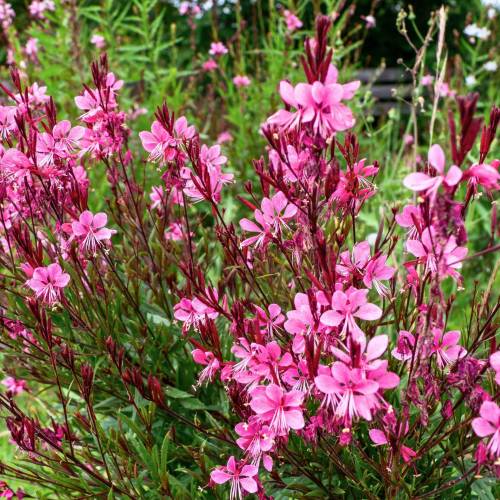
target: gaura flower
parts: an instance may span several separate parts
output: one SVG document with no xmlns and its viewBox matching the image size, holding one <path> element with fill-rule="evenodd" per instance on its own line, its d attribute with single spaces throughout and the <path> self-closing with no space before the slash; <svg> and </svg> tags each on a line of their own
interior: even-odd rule
<svg viewBox="0 0 500 500">
<path fill-rule="evenodd" d="M 59 301 L 62 291 L 68 284 L 70 280 L 69 274 L 63 272 L 62 269 L 58 263 L 53 263 L 46 267 L 37 267 L 33 272 L 32 278 L 25 283 L 35 292 L 36 297 L 40 299 L 48 305 L 52 305 Z"/>
<path fill-rule="evenodd" d="M 226 466 L 220 466 L 213 470 L 210 475 L 212 481 L 217 484 L 223 484 L 229 481 L 231 482 L 230 495 L 230 500 L 241 499 L 243 498 L 244 492 L 249 493 L 255 493 L 258 489 L 258 485 L 255 476 L 257 476 L 258 468 L 254 465 L 246 465 L 241 462 L 237 463 L 233 455 L 231 456 L 228 461 Z"/>
<path fill-rule="evenodd" d="M 304 393 L 294 390 L 286 392 L 279 386 L 275 384 L 265 386 L 259 386 L 254 389 L 251 394 L 252 398 L 250 404 L 251 409 L 257 414 L 261 421 L 268 424 L 270 429 L 278 436 L 286 436 L 290 429 L 298 430 L 304 428 L 304 421 L 301 407 L 304 397 Z"/>
<path fill-rule="evenodd" d="M 476 435 L 482 438 L 491 436 L 487 445 L 487 449 L 494 458 L 500 457 L 500 409 L 496 403 L 492 401 L 484 401 L 481 406 L 480 411 L 480 417 L 475 418 L 472 422 L 472 427 Z"/>
</svg>

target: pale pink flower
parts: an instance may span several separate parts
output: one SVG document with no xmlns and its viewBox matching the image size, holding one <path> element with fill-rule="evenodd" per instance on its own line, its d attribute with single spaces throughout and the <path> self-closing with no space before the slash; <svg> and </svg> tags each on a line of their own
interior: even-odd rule
<svg viewBox="0 0 500 500">
<path fill-rule="evenodd" d="M 453 164 L 445 175 L 445 155 L 440 145 L 434 144 L 430 149 L 428 155 L 428 163 L 436 170 L 437 176 L 431 176 L 422 172 L 417 172 L 410 174 L 404 179 L 403 184 L 409 189 L 419 192 L 424 192 L 434 199 L 438 189 L 443 184 L 447 187 L 454 187 L 459 183 L 462 177 L 462 173 L 459 167 Z"/>
<path fill-rule="evenodd" d="M 218 66 L 217 62 L 213 59 L 208 59 L 208 60 L 203 62 L 202 67 L 203 70 L 207 72 L 213 71 L 218 68 Z"/>
<path fill-rule="evenodd" d="M 460 331 L 449 331 L 445 333 L 439 328 L 432 328 L 433 338 L 433 343 L 431 349 L 431 353 L 436 355 L 437 362 L 439 367 L 442 368 L 455 362 L 466 355 L 467 351 L 463 347 L 458 344 L 460 337 Z"/>
<path fill-rule="evenodd" d="M 112 236 L 116 231 L 106 228 L 107 220 L 108 219 L 106 214 L 101 212 L 94 215 L 88 210 L 86 210 L 80 214 L 79 219 L 71 224 L 73 234 L 78 240 L 82 249 L 91 253 L 95 254 L 98 248 L 103 246 L 103 244 L 109 244 Z"/>
<path fill-rule="evenodd" d="M 43 19 L 45 11 L 55 11 L 55 6 L 54 1 L 50 0 L 33 0 L 30 5 L 29 8 L 30 15 L 34 17 L 39 19 Z"/>
<path fill-rule="evenodd" d="M 369 15 L 365 16 L 361 16 L 361 17 L 365 22 L 367 30 L 368 29 L 372 29 L 376 27 L 376 18 L 372 15 Z"/>
<path fill-rule="evenodd" d="M 2 380 L 2 385 L 4 385 L 9 393 L 14 396 L 23 393 L 27 388 L 27 381 L 19 379 L 15 379 L 14 377 L 9 376 Z"/>
<path fill-rule="evenodd" d="M 414 143 L 414 139 L 413 135 L 409 134 L 405 134 L 403 137 L 403 143 L 407 146 L 409 146 L 413 144 Z"/>
<path fill-rule="evenodd" d="M 439 83 L 441 82 L 436 82 L 435 89 L 435 90 L 441 98 L 442 97 L 454 97 L 456 94 L 456 92 L 450 88 L 449 84 L 445 82 Z"/>
<path fill-rule="evenodd" d="M 325 325 L 331 327 L 337 327 L 343 324 L 341 331 L 341 336 L 344 337 L 349 333 L 356 340 L 364 337 L 364 334 L 356 323 L 355 318 L 366 320 L 378 320 L 382 315 L 382 310 L 374 304 L 367 302 L 368 289 L 363 289 L 359 290 L 355 288 L 351 287 L 345 292 L 338 290 L 333 293 L 331 304 L 332 309 L 321 314 L 321 322 Z"/>
<path fill-rule="evenodd" d="M 468 249 L 457 245 L 455 236 L 451 235 L 443 246 L 437 239 L 437 236 L 433 228 L 426 228 L 423 232 L 420 240 L 407 240 L 406 247 L 408 251 L 418 258 L 418 261 L 425 264 L 426 268 L 426 272 L 431 272 L 438 275 L 439 279 L 444 279 L 448 274 L 458 281 L 461 277 L 457 270 L 462 267 L 462 261 L 468 253 Z"/>
<path fill-rule="evenodd" d="M 60 299 L 62 290 L 67 286 L 70 280 L 69 274 L 63 272 L 61 266 L 57 263 L 53 263 L 46 267 L 37 267 L 33 272 L 32 278 L 25 283 L 34 291 L 37 298 L 49 305 L 53 305 Z"/>
<path fill-rule="evenodd" d="M 425 86 L 429 86 L 433 84 L 434 78 L 432 75 L 428 74 L 427 74 L 423 76 L 420 81 L 421 85 Z"/>
<path fill-rule="evenodd" d="M 212 481 L 217 484 L 223 484 L 229 481 L 231 482 L 230 494 L 229 496 L 230 500 L 241 500 L 246 493 L 255 493 L 258 489 L 258 485 L 255 479 L 259 469 L 254 465 L 245 465 L 244 462 L 237 463 L 233 455 L 231 456 L 228 461 L 225 467 L 220 466 L 213 470 L 210 475 Z"/>
<path fill-rule="evenodd" d="M 223 55 L 228 53 L 228 50 L 226 46 L 221 42 L 212 42 L 210 47 L 209 54 L 215 56 Z"/>
<path fill-rule="evenodd" d="M 216 141 L 218 144 L 222 144 L 227 142 L 231 142 L 233 141 L 233 137 L 229 131 L 222 131 L 218 136 Z"/>
<path fill-rule="evenodd" d="M 412 358 L 412 355 L 415 344 L 415 337 L 411 333 L 407 331 L 401 330 L 399 333 L 397 342 L 396 346 L 392 351 L 392 356 L 400 361 L 406 361 Z"/>
<path fill-rule="evenodd" d="M 28 57 L 33 60 L 36 61 L 37 56 L 38 52 L 38 39 L 31 37 L 30 37 L 26 43 L 25 48 L 25 52 Z"/>
<path fill-rule="evenodd" d="M 249 77 L 245 75 L 236 75 L 232 80 L 235 86 L 238 87 L 246 87 L 250 85 L 251 81 Z"/>
<path fill-rule="evenodd" d="M 298 430 L 304 428 L 304 421 L 301 407 L 304 397 L 304 393 L 294 390 L 286 392 L 278 385 L 272 384 L 267 386 L 259 386 L 253 389 L 251 393 L 252 398 L 250 404 L 251 409 L 256 413 L 261 421 L 268 424 L 270 429 L 278 436 L 286 436 L 290 429 Z"/>
<path fill-rule="evenodd" d="M 287 29 L 290 33 L 296 31 L 294 30 L 300 29 L 303 25 L 302 21 L 293 13 L 290 11 L 285 9 L 283 12 L 283 16 L 284 16 L 287 27 Z"/>
<path fill-rule="evenodd" d="M 367 420 L 372 420 L 372 402 L 369 396 L 373 395 L 379 390 L 379 386 L 377 382 L 364 378 L 361 370 L 356 368 L 351 369 L 341 361 L 333 363 L 332 367 L 321 371 L 315 379 L 315 383 L 318 390 L 327 395 L 323 403 L 325 405 L 331 405 L 335 411 L 336 416 L 344 419 L 345 423 L 348 424 L 356 417 L 361 417 Z"/>
<path fill-rule="evenodd" d="M 492 401 L 484 401 L 481 406 L 480 411 L 480 416 L 472 420 L 472 427 L 477 436 L 481 438 L 491 436 L 487 448 L 489 452 L 494 458 L 498 458 L 500 455 L 500 409 L 496 403 Z"/>
<path fill-rule="evenodd" d="M 91 42 L 96 48 L 101 49 L 105 48 L 106 45 L 105 40 L 103 36 L 98 34 L 94 34 L 91 38 Z"/>
<path fill-rule="evenodd" d="M 500 385 L 500 351 L 498 351 L 491 355 L 489 359 L 490 365 L 496 373 L 496 375 L 495 379 L 496 383 Z"/>
</svg>

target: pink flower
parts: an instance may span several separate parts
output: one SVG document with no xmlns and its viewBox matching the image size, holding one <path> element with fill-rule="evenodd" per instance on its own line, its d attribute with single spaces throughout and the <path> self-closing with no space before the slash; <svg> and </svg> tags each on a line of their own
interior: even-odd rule
<svg viewBox="0 0 500 500">
<path fill-rule="evenodd" d="M 492 456 L 496 458 L 500 457 L 500 409 L 496 403 L 491 401 L 484 401 L 481 406 L 480 411 L 480 417 L 475 418 L 472 422 L 472 427 L 477 436 L 481 438 L 491 436 L 488 444 L 487 449 Z"/>
<path fill-rule="evenodd" d="M 203 70 L 207 72 L 213 71 L 218 68 L 218 65 L 216 61 L 212 59 L 208 59 L 207 61 L 203 62 L 202 67 Z"/>
<path fill-rule="evenodd" d="M 17 111 L 16 106 L 0 106 L 0 140 L 4 140 L 8 138 L 17 128 L 15 118 Z"/>
<path fill-rule="evenodd" d="M 295 309 L 291 311 L 287 312 L 287 320 L 284 324 L 285 331 L 295 336 L 292 347 L 294 353 L 303 353 L 305 346 L 305 336 L 326 331 L 327 327 L 320 322 L 320 310 L 330 305 L 330 303 L 323 292 L 318 292 L 313 296 L 314 300 L 312 304 L 307 294 L 303 293 L 298 293 L 295 295 L 294 302 Z"/>
<path fill-rule="evenodd" d="M 221 154 L 221 149 L 219 144 L 209 147 L 203 144 L 200 151 L 200 158 L 208 167 L 215 168 L 224 164 L 227 162 L 227 157 Z"/>
<path fill-rule="evenodd" d="M 231 142 L 233 141 L 233 137 L 229 131 L 222 131 L 218 136 L 216 141 L 218 144 L 222 144 L 226 142 Z"/>
<path fill-rule="evenodd" d="M 428 74 L 425 74 L 421 79 L 420 83 L 424 86 L 429 86 L 433 84 L 434 78 L 432 75 Z"/>
<path fill-rule="evenodd" d="M 440 279 L 444 279 L 448 274 L 457 280 L 461 278 L 460 274 L 456 270 L 462 267 L 462 262 L 469 250 L 465 247 L 458 247 L 455 236 L 450 236 L 443 246 L 437 239 L 437 236 L 433 228 L 426 228 L 423 232 L 420 240 L 407 240 L 406 247 L 408 251 L 418 258 L 418 261 L 425 264 L 426 268 L 426 272 L 437 274 Z"/>
<path fill-rule="evenodd" d="M 348 168 L 346 172 L 340 170 L 340 180 L 334 193 L 333 197 L 342 208 L 353 208 L 357 213 L 363 202 L 375 194 L 375 188 L 368 178 L 374 176 L 378 173 L 379 168 L 374 165 L 365 165 L 365 159 L 361 159 L 352 166 Z"/>
<path fill-rule="evenodd" d="M 212 481 L 217 484 L 224 484 L 230 480 L 231 484 L 229 500 L 242 499 L 244 494 L 243 492 L 254 493 L 258 490 L 258 485 L 256 480 L 254 479 L 258 472 L 258 468 L 253 465 L 245 465 L 244 462 L 237 463 L 233 455 L 231 456 L 228 461 L 225 467 L 220 466 L 213 470 L 210 476 Z"/>
<path fill-rule="evenodd" d="M 215 56 L 223 55 L 228 53 L 228 50 L 225 45 L 221 42 L 212 42 L 210 47 L 209 54 Z"/>
<path fill-rule="evenodd" d="M 498 351 L 491 355 L 489 359 L 490 365 L 496 373 L 496 377 L 495 379 L 496 383 L 500 385 L 500 351 Z"/>
<path fill-rule="evenodd" d="M 206 172 L 208 175 L 209 186 L 206 183 L 207 176 L 203 176 L 203 180 L 199 177 L 195 175 L 187 168 L 181 169 L 181 176 L 185 181 L 185 185 L 183 190 L 186 195 L 190 197 L 194 203 L 210 199 L 216 203 L 220 202 L 222 187 L 232 182 L 234 177 L 233 173 L 223 173 L 220 164 L 215 164 L 211 166 L 206 164 Z M 226 157 L 222 156 L 213 159 L 216 163 L 226 161 Z M 213 147 L 221 148 L 218 145 Z"/>
<path fill-rule="evenodd" d="M 287 105 L 297 109 L 295 112 L 284 110 L 279 111 L 266 120 L 270 124 L 275 124 L 283 127 L 296 129 L 301 124 L 310 124 L 315 132 L 326 139 L 331 136 L 334 132 L 349 129 L 354 125 L 355 121 L 351 111 L 340 100 L 350 99 L 359 86 L 359 82 L 352 82 L 346 85 L 336 84 L 336 70 L 332 70 L 330 79 L 333 83 L 324 83 L 317 81 L 312 84 L 300 83 L 294 87 L 286 81 L 280 82 L 280 94 L 283 100 Z"/>
<path fill-rule="evenodd" d="M 267 386 L 259 386 L 254 389 L 251 394 L 252 398 L 250 404 L 251 409 L 258 415 L 261 421 L 268 424 L 270 429 L 278 436 L 286 436 L 290 429 L 298 430 L 304 428 L 304 421 L 301 407 L 304 397 L 304 393 L 297 391 L 286 392 L 278 385 L 272 384 Z"/>
<path fill-rule="evenodd" d="M 184 239 L 184 235 L 182 226 L 180 223 L 176 222 L 172 222 L 165 231 L 164 236 L 167 241 L 180 241 Z"/>
<path fill-rule="evenodd" d="M 278 327 L 284 323 L 284 316 L 281 312 L 281 307 L 276 304 L 270 304 L 268 307 L 268 313 L 263 309 L 257 306 L 255 306 L 259 323 L 261 327 L 261 331 L 271 337 L 273 336 L 273 331 Z"/>
<path fill-rule="evenodd" d="M 463 347 L 458 344 L 460 337 L 460 331 L 449 331 L 443 334 L 443 330 L 438 328 L 432 328 L 433 336 L 433 343 L 431 349 L 431 353 L 436 355 L 438 366 L 443 369 L 447 365 L 452 364 L 467 354 L 467 352 Z"/>
<path fill-rule="evenodd" d="M 198 381 L 198 385 L 202 384 L 205 380 L 212 381 L 216 373 L 220 368 L 220 364 L 219 360 L 215 357 L 213 353 L 209 351 L 204 351 L 200 349 L 196 349 L 191 352 L 194 361 L 206 367 L 200 373 Z"/>
<path fill-rule="evenodd" d="M 448 83 L 444 82 L 441 83 L 436 81 L 435 90 L 441 98 L 442 97 L 454 97 L 456 94 L 456 92 L 450 88 Z"/>
<path fill-rule="evenodd" d="M 38 51 L 38 39 L 31 37 L 30 37 L 26 43 L 25 50 L 26 55 L 31 59 L 36 62 Z"/>
<path fill-rule="evenodd" d="M 244 422 L 240 423 L 235 426 L 236 433 L 240 436 L 236 441 L 239 447 L 247 452 L 252 459 L 252 464 L 258 466 L 263 453 L 270 451 L 275 445 L 274 434 L 268 425 L 262 425 L 256 417 L 251 417 L 248 423 Z"/>
<path fill-rule="evenodd" d="M 261 210 L 258 209 L 254 211 L 254 217 L 261 227 L 255 223 L 245 218 L 240 221 L 240 227 L 246 231 L 257 233 L 257 236 L 252 237 L 245 240 L 241 243 L 242 247 L 250 245 L 255 243 L 259 246 L 264 244 L 266 237 L 275 236 L 281 233 L 281 227 L 289 228 L 287 221 L 293 218 L 297 212 L 297 207 L 288 201 L 284 193 L 280 191 L 270 198 L 263 198 L 261 205 Z"/>
<path fill-rule="evenodd" d="M 490 164 L 475 164 L 465 171 L 463 177 L 469 181 L 467 182 L 475 188 L 479 185 L 483 186 L 487 191 L 491 191 L 500 189 L 500 173 L 497 171 L 500 164 L 500 161 L 495 160 Z"/>
<path fill-rule="evenodd" d="M 251 80 L 245 75 L 238 75 L 233 78 L 233 82 L 236 87 L 246 87 L 250 85 L 251 84 Z"/>
<path fill-rule="evenodd" d="M 403 208 L 401 213 L 396 214 L 395 219 L 399 226 L 404 228 L 408 228 L 408 237 L 412 239 L 417 238 L 419 233 L 416 226 L 417 224 L 420 228 L 425 226 L 423 217 L 422 212 L 419 206 L 409 204 Z"/>
<path fill-rule="evenodd" d="M 433 176 L 420 172 L 410 174 L 404 179 L 403 184 L 409 189 L 419 192 L 423 191 L 433 199 L 435 198 L 439 186 L 443 184 L 447 187 L 454 187 L 459 183 L 462 177 L 462 173 L 459 167 L 452 165 L 446 174 L 444 173 L 445 165 L 445 156 L 442 149 L 439 145 L 435 144 L 430 149 L 428 155 L 428 162 L 430 166 L 434 167 L 438 175 Z"/>
<path fill-rule="evenodd" d="M 387 296 L 389 292 L 387 286 L 380 282 L 383 280 L 388 280 L 392 278 L 395 272 L 395 268 L 386 265 L 387 260 L 387 256 L 381 254 L 380 256 L 373 258 L 368 262 L 363 280 L 365 286 L 370 289 L 374 287 L 379 295 Z"/>
<path fill-rule="evenodd" d="M 296 31 L 294 30 L 300 29 L 303 25 L 302 21 L 293 13 L 290 11 L 285 9 L 283 12 L 283 16 L 284 16 L 287 27 L 287 29 L 290 33 Z"/>
<path fill-rule="evenodd" d="M 367 301 L 368 289 L 363 289 L 359 290 L 355 288 L 351 287 L 345 293 L 341 291 L 335 291 L 332 297 L 331 305 L 332 309 L 321 314 L 321 321 L 325 326 L 336 327 L 342 324 L 341 336 L 345 337 L 348 331 L 355 340 L 365 336 L 355 321 L 355 317 L 365 320 L 378 320 L 382 315 L 382 310 L 377 306 Z"/>
<path fill-rule="evenodd" d="M 318 390 L 327 395 L 323 404 L 328 404 L 332 406 L 335 411 L 336 416 L 343 418 L 346 425 L 350 424 L 355 417 L 362 417 L 368 420 L 372 419 L 371 409 L 372 403 L 369 397 L 374 394 L 379 390 L 379 384 L 373 380 L 368 380 L 362 376 L 362 371 L 355 368 L 351 369 L 340 361 L 333 363 L 332 367 L 315 377 L 315 383 Z"/>
<path fill-rule="evenodd" d="M 372 29 L 376 27 L 376 19 L 374 16 L 370 15 L 366 16 L 361 16 L 361 17 L 365 22 L 367 30 L 368 29 Z"/>
<path fill-rule="evenodd" d="M 66 287 L 70 280 L 69 274 L 63 272 L 62 269 L 58 263 L 53 263 L 46 267 L 37 267 L 33 272 L 33 276 L 26 283 L 35 293 L 36 297 L 40 299 L 48 305 L 52 305 L 60 299 L 62 289 Z"/>
<path fill-rule="evenodd" d="M 24 380 L 16 379 L 10 376 L 2 380 L 2 384 L 6 387 L 9 393 L 14 396 L 23 393 L 27 388 L 27 382 Z"/>
<path fill-rule="evenodd" d="M 400 361 L 406 361 L 412 358 L 412 355 L 415 344 L 415 338 L 410 332 L 402 330 L 399 333 L 398 339 L 396 347 L 392 351 L 392 356 Z"/>
<path fill-rule="evenodd" d="M 79 217 L 78 221 L 72 222 L 71 226 L 73 234 L 80 241 L 80 245 L 83 250 L 95 254 L 98 247 L 100 247 L 104 244 L 109 244 L 111 236 L 116 232 L 105 227 L 107 223 L 107 215 L 103 213 L 92 214 L 92 212 L 85 210 Z"/>
<path fill-rule="evenodd" d="M 91 38 L 91 42 L 96 48 L 101 49 L 105 48 L 105 44 L 106 45 L 104 37 L 100 35 L 96 34 L 93 34 Z"/>
<path fill-rule="evenodd" d="M 184 323 L 183 324 L 183 331 L 187 332 L 192 325 L 196 329 L 198 329 L 199 323 L 204 324 L 207 318 L 212 320 L 217 318 L 219 314 L 216 310 L 206 304 L 197 298 L 191 299 L 183 298 L 179 303 L 174 306 L 174 318 Z M 216 289 L 214 292 L 217 295 Z"/>
</svg>

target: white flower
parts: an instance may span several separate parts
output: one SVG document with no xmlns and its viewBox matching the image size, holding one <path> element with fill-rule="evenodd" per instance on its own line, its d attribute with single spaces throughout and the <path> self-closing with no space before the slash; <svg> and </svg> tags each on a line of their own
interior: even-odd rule
<svg viewBox="0 0 500 500">
<path fill-rule="evenodd" d="M 483 65 L 483 69 L 486 71 L 491 72 L 496 72 L 498 68 L 498 65 L 496 61 L 488 61 Z"/>
<path fill-rule="evenodd" d="M 472 87 L 477 84 L 477 81 L 474 75 L 470 75 L 465 78 L 465 82 L 468 87 Z"/>
<path fill-rule="evenodd" d="M 488 19 L 492 20 L 493 19 L 496 17 L 496 10 L 493 8 L 488 8 L 487 13 Z"/>
<path fill-rule="evenodd" d="M 484 40 L 488 38 L 490 36 L 491 32 L 490 30 L 486 28 L 482 28 L 478 26 L 474 23 L 467 26 L 464 30 L 464 34 L 470 37 L 473 37 Z"/>
</svg>

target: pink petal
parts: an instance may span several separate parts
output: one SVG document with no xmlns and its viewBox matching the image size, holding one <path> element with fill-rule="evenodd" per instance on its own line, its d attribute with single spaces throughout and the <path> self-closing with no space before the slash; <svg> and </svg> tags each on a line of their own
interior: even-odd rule
<svg viewBox="0 0 500 500">
<path fill-rule="evenodd" d="M 431 177 L 424 173 L 417 172 L 407 175 L 403 181 L 403 185 L 407 188 L 414 191 L 421 191 L 426 190 L 434 186 L 439 179 L 435 177 Z"/>
<path fill-rule="evenodd" d="M 386 351 L 388 344 L 388 335 L 377 335 L 370 340 L 367 347 L 366 355 L 368 362 L 378 358 Z"/>
<path fill-rule="evenodd" d="M 361 319 L 368 320 L 375 320 L 379 319 L 382 315 L 382 311 L 379 307 L 374 304 L 369 303 L 360 307 L 353 315 Z"/>
<path fill-rule="evenodd" d="M 232 475 L 229 474 L 219 469 L 216 469 L 211 472 L 210 476 L 212 480 L 213 481 L 217 484 L 223 484 L 232 478 Z"/>
<path fill-rule="evenodd" d="M 376 445 L 380 445 L 387 444 L 388 442 L 387 438 L 384 432 L 378 429 L 372 429 L 369 431 L 369 435 L 371 439 Z"/>
<path fill-rule="evenodd" d="M 322 323 L 327 326 L 337 326 L 341 323 L 345 316 L 341 314 L 340 314 L 336 311 L 330 310 L 322 314 L 320 319 L 321 323 Z"/>
<path fill-rule="evenodd" d="M 450 186 L 454 186 L 459 183 L 462 177 L 462 172 L 458 166 L 452 165 L 448 171 L 448 172 L 445 178 L 445 183 Z"/>
<path fill-rule="evenodd" d="M 472 422 L 472 427 L 477 436 L 481 437 L 485 437 L 494 433 L 496 430 L 486 419 L 482 418 L 475 418 Z"/>
<path fill-rule="evenodd" d="M 305 424 L 303 416 L 302 411 L 298 410 L 290 410 L 285 412 L 285 417 L 287 424 L 290 428 L 295 430 L 302 429 Z"/>
<path fill-rule="evenodd" d="M 440 145 L 434 143 L 429 150 L 428 155 L 428 160 L 429 164 L 433 166 L 441 175 L 444 171 L 445 165 L 445 155 Z"/>
<path fill-rule="evenodd" d="M 256 481 L 252 478 L 248 477 L 243 477 L 239 479 L 239 481 L 243 489 L 249 493 L 254 493 L 258 490 L 258 486 Z"/>
<path fill-rule="evenodd" d="M 318 389 L 322 392 L 326 394 L 332 394 L 338 391 L 338 385 L 334 378 L 328 375 L 318 375 L 315 379 L 315 384 Z"/>
</svg>

